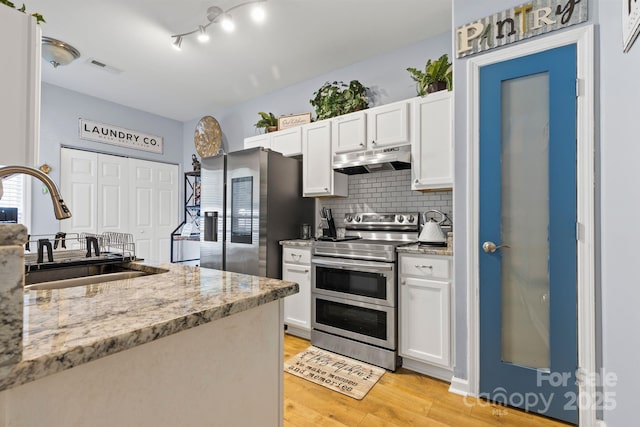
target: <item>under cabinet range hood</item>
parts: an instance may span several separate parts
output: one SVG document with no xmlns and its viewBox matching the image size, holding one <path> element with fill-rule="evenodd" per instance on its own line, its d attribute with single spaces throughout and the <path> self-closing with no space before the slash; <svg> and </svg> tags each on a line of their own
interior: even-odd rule
<svg viewBox="0 0 640 427">
<path fill-rule="evenodd" d="M 410 169 L 411 145 L 405 145 L 403 146 L 363 151 L 334 155 L 333 160 L 333 170 L 349 175 L 369 173 L 381 171 Z"/>
</svg>

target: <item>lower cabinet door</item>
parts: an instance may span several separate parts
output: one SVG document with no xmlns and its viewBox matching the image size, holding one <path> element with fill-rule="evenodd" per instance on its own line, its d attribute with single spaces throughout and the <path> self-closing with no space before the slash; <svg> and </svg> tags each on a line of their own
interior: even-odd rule
<svg viewBox="0 0 640 427">
<path fill-rule="evenodd" d="M 451 367 L 451 340 L 450 301 L 450 282 L 405 277 L 400 280 L 400 355 L 412 359 L 445 367 Z"/>
<path fill-rule="evenodd" d="M 285 324 L 306 330 L 310 330 L 311 320 L 310 271 L 310 267 L 305 265 L 285 264 L 283 266 L 283 280 L 287 281 L 298 282 L 300 290 L 299 293 L 289 296 L 284 299 L 284 322 Z"/>
</svg>

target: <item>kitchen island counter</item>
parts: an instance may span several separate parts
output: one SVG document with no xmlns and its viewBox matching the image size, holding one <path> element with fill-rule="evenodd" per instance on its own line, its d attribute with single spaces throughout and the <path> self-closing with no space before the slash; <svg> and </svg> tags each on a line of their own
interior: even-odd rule
<svg viewBox="0 0 640 427">
<path fill-rule="evenodd" d="M 12 367 L 0 369 L 0 391 L 30 381 L 209 322 L 277 300 L 298 292 L 298 284 L 274 279 L 175 264 L 164 264 L 156 266 L 168 270 L 164 273 L 117 281 L 53 290 L 24 291 L 24 329 L 22 361 Z"/>
<path fill-rule="evenodd" d="M 159 274 L 54 290 L 26 290 L 20 293 L 24 308 L 21 359 L 0 366 L 0 427 L 16 425 L 60 427 L 71 425 L 91 425 L 95 427 L 109 427 L 115 425 L 155 426 L 160 425 L 283 425 L 283 298 L 299 291 L 297 283 L 177 264 L 149 265 L 168 271 Z"/>
</svg>

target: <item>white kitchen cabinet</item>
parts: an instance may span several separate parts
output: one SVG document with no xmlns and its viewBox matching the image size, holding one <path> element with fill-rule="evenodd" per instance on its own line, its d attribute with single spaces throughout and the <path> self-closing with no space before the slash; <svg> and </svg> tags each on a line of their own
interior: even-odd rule
<svg viewBox="0 0 640 427">
<path fill-rule="evenodd" d="M 302 130 L 300 126 L 296 126 L 291 128 L 279 131 L 267 133 L 250 137 L 244 139 L 244 149 L 258 147 L 268 148 L 274 151 L 281 153 L 285 156 L 298 156 L 302 154 Z"/>
<path fill-rule="evenodd" d="M 332 136 L 333 148 L 332 154 L 337 154 L 410 144 L 409 111 L 409 101 L 401 101 L 357 112 L 344 115 L 331 119 L 333 124 Z"/>
<path fill-rule="evenodd" d="M 336 154 L 361 150 L 366 149 L 367 143 L 367 136 L 366 115 L 364 111 L 357 112 L 343 115 L 330 119 L 332 123 L 332 154 Z"/>
<path fill-rule="evenodd" d="M 332 170 L 332 120 L 324 120 L 302 126 L 303 177 L 303 196 L 307 197 L 330 196 L 348 196 L 348 176 Z"/>
<path fill-rule="evenodd" d="M 399 353 L 403 358 L 403 365 L 408 368 L 449 381 L 452 367 L 451 304 L 452 299 L 451 266 L 451 257 L 419 255 L 400 253 L 399 258 L 399 293 L 400 297 L 399 308 Z"/>
<path fill-rule="evenodd" d="M 375 149 L 390 146 L 406 145 L 411 143 L 410 137 L 409 120 L 409 102 L 405 101 L 401 101 L 373 108 L 366 110 L 368 145 L 368 149 Z"/>
<path fill-rule="evenodd" d="M 3 47 L 2 77 L 0 81 L 0 127 L 2 134 L 0 141 L 0 165 L 19 165 L 36 166 L 38 161 L 38 152 L 40 121 L 40 86 L 41 62 L 41 28 L 31 16 L 8 7 L 0 6 L 0 38 L 4 40 Z"/>
<path fill-rule="evenodd" d="M 284 299 L 284 322 L 287 327 L 287 332 L 293 335 L 299 336 L 306 339 L 310 339 L 311 319 L 311 248 L 291 245 L 283 245 L 283 254 L 282 279 L 286 281 L 296 282 L 299 286 L 299 293 L 289 296 Z"/>
<path fill-rule="evenodd" d="M 244 139 L 244 148 L 246 149 L 260 147 L 271 149 L 271 137 L 269 133 L 264 134 L 256 135 L 257 136 L 249 137 Z"/>
<path fill-rule="evenodd" d="M 271 137 L 271 150 L 281 153 L 285 156 L 297 156 L 302 154 L 302 131 L 300 126 L 296 126 L 291 128 L 275 132 L 270 133 Z"/>
<path fill-rule="evenodd" d="M 412 190 L 428 190 L 449 189 L 453 188 L 453 132 L 452 125 L 453 93 L 449 91 L 441 91 L 423 97 L 414 99 L 412 116 L 414 141 L 412 145 Z"/>
</svg>

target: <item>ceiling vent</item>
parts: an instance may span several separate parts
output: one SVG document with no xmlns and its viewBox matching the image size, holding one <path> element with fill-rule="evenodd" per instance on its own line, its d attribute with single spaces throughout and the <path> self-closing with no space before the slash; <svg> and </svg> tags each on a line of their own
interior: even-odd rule
<svg viewBox="0 0 640 427">
<path fill-rule="evenodd" d="M 91 67 L 100 69 L 108 72 L 114 74 L 118 74 L 122 73 L 122 70 L 116 68 L 106 64 L 102 62 L 92 58 L 90 58 L 86 61 Z"/>
</svg>

